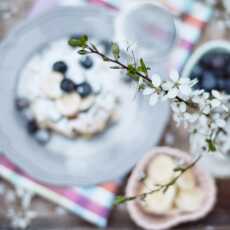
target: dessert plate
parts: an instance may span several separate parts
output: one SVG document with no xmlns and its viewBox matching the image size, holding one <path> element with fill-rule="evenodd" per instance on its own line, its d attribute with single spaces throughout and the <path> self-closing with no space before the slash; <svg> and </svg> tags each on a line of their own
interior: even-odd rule
<svg viewBox="0 0 230 230">
<path fill-rule="evenodd" d="M 32 55 L 51 42 L 70 35 L 74 33 L 84 33 L 100 39 L 113 40 L 113 25 L 114 17 L 113 13 L 108 12 L 101 8 L 87 6 L 72 8 L 57 8 L 21 24 L 9 34 L 0 46 L 0 102 L 1 106 L 0 121 L 0 137 L 1 147 L 8 158 L 36 179 L 44 182 L 62 186 L 67 185 L 90 185 L 113 180 L 122 176 L 129 171 L 147 150 L 158 143 L 169 117 L 169 108 L 167 104 L 160 104 L 152 108 L 143 97 L 137 97 L 125 103 L 131 104 L 132 110 L 128 107 L 122 111 L 121 120 L 107 131 L 91 140 L 83 140 L 76 144 L 74 157 L 67 159 L 62 155 L 54 154 L 34 141 L 27 133 L 17 113 L 14 108 L 15 93 L 20 72 Z"/>
</svg>

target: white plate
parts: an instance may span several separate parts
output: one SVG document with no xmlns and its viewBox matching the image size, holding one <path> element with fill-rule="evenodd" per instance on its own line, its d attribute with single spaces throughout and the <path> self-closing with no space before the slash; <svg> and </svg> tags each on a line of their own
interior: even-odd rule
<svg viewBox="0 0 230 230">
<path fill-rule="evenodd" d="M 142 156 L 147 150 L 158 143 L 169 117 L 169 108 L 167 104 L 160 104 L 152 109 L 143 99 L 143 97 L 130 101 L 130 103 L 137 103 L 139 109 L 134 113 L 130 113 L 129 108 L 125 112 L 124 120 L 110 129 L 106 132 L 90 141 L 80 141 L 81 148 L 76 148 L 76 155 L 71 164 L 75 166 L 74 170 L 69 170 L 64 158 L 60 155 L 51 154 L 48 150 L 36 143 L 26 132 L 14 108 L 14 101 L 16 84 L 20 71 L 29 58 L 37 51 L 50 42 L 67 36 L 74 33 L 83 33 L 91 35 L 99 39 L 113 39 L 113 23 L 114 15 L 100 8 L 85 6 L 74 8 L 58 8 L 48 12 L 22 24 L 11 32 L 11 33 L 0 46 L 0 102 L 1 106 L 0 121 L 0 139 L 2 147 L 7 157 L 35 178 L 44 182 L 60 185 L 89 185 L 112 180 L 120 177 L 127 173 Z M 125 132 L 123 125 L 126 121 L 129 125 Z M 82 152 L 82 145 L 84 149 Z"/>
</svg>

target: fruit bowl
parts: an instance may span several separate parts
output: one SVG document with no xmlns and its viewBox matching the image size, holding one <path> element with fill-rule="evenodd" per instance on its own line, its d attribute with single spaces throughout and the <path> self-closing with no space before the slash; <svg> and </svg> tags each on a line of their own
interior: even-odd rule
<svg viewBox="0 0 230 230">
<path fill-rule="evenodd" d="M 53 143 L 54 150 L 50 151 L 37 143 L 26 131 L 15 108 L 16 89 L 20 74 L 24 65 L 30 60 L 34 53 L 38 52 L 44 47 L 54 41 L 68 37 L 73 34 L 86 34 L 98 39 L 113 40 L 113 34 L 114 14 L 105 10 L 105 9 L 93 6 L 81 6 L 77 7 L 68 7 L 56 8 L 28 21 L 24 22 L 12 31 L 0 45 L 0 73 L 1 79 L 0 102 L 1 106 L 0 121 L 0 145 L 7 157 L 34 178 L 43 182 L 62 186 L 79 185 L 90 185 L 104 182 L 119 178 L 129 171 L 138 160 L 142 157 L 142 153 L 152 146 L 157 144 L 160 138 L 169 118 L 169 109 L 168 104 L 160 104 L 152 109 L 144 98 L 138 97 L 134 100 L 135 90 L 124 100 L 127 106 L 123 107 L 119 124 L 112 127 L 107 131 L 90 140 L 86 139 L 76 141 L 75 147 L 71 153 L 71 156 L 67 158 L 60 154 L 53 154 L 59 147 L 59 140 Z"/>
<path fill-rule="evenodd" d="M 222 40 L 215 40 L 206 43 L 196 50 L 188 61 L 182 73 L 182 77 L 188 77 L 193 78 L 198 77 L 198 84 L 197 88 L 202 89 L 209 91 L 213 89 L 224 92 L 228 94 L 230 93 L 230 43 L 226 41 Z M 206 155 L 202 157 L 201 162 L 202 166 L 206 169 L 213 175 L 217 177 L 230 177 L 230 159 L 227 153 L 226 156 L 220 155 Z M 193 137 L 191 140 L 191 152 L 196 152 L 199 144 L 199 137 L 195 141 Z M 229 146 L 229 142 L 225 144 Z"/>
<path fill-rule="evenodd" d="M 170 229 L 179 224 L 187 222 L 195 221 L 204 217 L 212 210 L 216 200 L 216 188 L 214 180 L 197 164 L 192 170 L 197 185 L 203 194 L 202 200 L 197 208 L 192 210 L 191 208 L 194 204 L 194 199 L 188 203 L 187 199 L 181 198 L 180 206 L 186 205 L 186 209 L 179 211 L 172 206 L 170 211 L 166 213 L 163 213 L 169 204 L 172 194 L 169 188 L 164 194 L 162 190 L 155 198 L 161 199 L 163 195 L 165 197 L 160 201 L 151 202 L 150 199 L 146 200 L 146 205 L 151 204 L 156 206 L 151 207 L 151 213 L 148 206 L 147 212 L 140 204 L 139 201 L 131 201 L 126 204 L 131 217 L 137 225 L 145 229 L 153 230 L 166 229 Z M 154 148 L 148 152 L 145 156 L 138 164 L 133 171 L 128 181 L 126 189 L 126 196 L 128 197 L 137 195 L 141 186 L 145 185 L 149 190 L 149 183 L 144 183 L 140 181 L 140 176 L 142 173 L 147 171 L 153 161 L 160 156 L 165 156 L 188 163 L 192 160 L 189 154 L 176 149 L 165 147 L 157 147 L 159 148 Z M 155 169 L 152 167 L 151 171 L 158 174 L 158 179 L 163 178 L 162 175 L 166 175 L 164 171 L 160 172 L 159 169 L 155 163 Z M 184 180 L 183 184 L 183 188 L 190 189 L 186 186 L 192 186 L 188 182 L 189 177 L 186 177 L 187 180 Z M 176 183 L 181 186 L 183 181 L 178 180 Z M 165 165 L 170 166 L 169 162 L 164 160 Z M 163 166 L 163 160 L 161 160 L 161 164 L 157 164 Z M 168 173 L 168 167 L 164 168 Z M 178 190 L 175 194 L 178 194 Z M 152 184 L 151 190 L 153 188 Z"/>
<path fill-rule="evenodd" d="M 182 77 L 198 78 L 198 87 L 209 91 L 213 89 L 230 93 L 230 78 L 228 77 L 230 74 L 230 68 L 228 67 L 230 64 L 230 43 L 226 41 L 222 40 L 211 41 L 206 43 L 196 50 L 190 58 L 184 68 L 182 73 Z"/>
</svg>

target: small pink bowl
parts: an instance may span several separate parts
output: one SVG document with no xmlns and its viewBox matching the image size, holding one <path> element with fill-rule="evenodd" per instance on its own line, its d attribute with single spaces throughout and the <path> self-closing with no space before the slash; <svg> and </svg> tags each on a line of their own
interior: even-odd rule
<svg viewBox="0 0 230 230">
<path fill-rule="evenodd" d="M 205 197 L 200 209 L 196 211 L 189 213 L 179 213 L 177 212 L 163 216 L 159 216 L 152 214 L 147 214 L 141 207 L 137 201 L 132 201 L 127 203 L 128 211 L 131 217 L 137 225 L 145 229 L 153 230 L 168 229 L 179 224 L 187 222 L 195 221 L 204 217 L 212 210 L 216 201 L 216 186 L 214 180 L 203 170 L 197 164 L 192 170 L 196 176 L 197 182 L 200 187 L 205 193 Z M 158 147 L 153 149 L 148 153 L 145 156 L 141 162 L 136 166 L 131 175 L 128 182 L 126 189 L 126 196 L 133 196 L 138 194 L 138 191 L 141 185 L 139 181 L 139 176 L 141 172 L 145 171 L 149 163 L 156 156 L 160 154 L 166 154 L 174 158 L 181 159 L 187 162 L 191 162 L 191 158 L 188 154 L 177 149 L 166 147 Z"/>
</svg>

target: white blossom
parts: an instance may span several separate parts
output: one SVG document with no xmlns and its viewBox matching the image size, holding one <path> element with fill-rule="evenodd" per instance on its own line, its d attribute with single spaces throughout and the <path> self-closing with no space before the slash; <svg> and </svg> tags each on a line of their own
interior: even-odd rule
<svg viewBox="0 0 230 230">
<path fill-rule="evenodd" d="M 200 149 L 207 151 L 210 151 L 210 141 L 212 141 L 219 150 L 223 144 L 217 144 L 223 142 L 223 137 L 224 136 L 223 131 L 227 123 L 226 119 L 229 120 L 230 114 L 227 119 L 226 113 L 227 115 L 229 110 L 226 101 L 226 96 L 215 90 L 210 93 L 206 92 L 203 90 L 194 90 L 193 87 L 197 80 L 191 80 L 188 78 L 180 78 L 177 71 L 173 70 L 171 72 L 168 80 L 162 80 L 159 75 L 155 74 L 151 77 L 152 86 L 147 85 L 143 91 L 143 95 L 149 96 L 149 104 L 154 105 L 158 102 L 167 99 L 169 100 L 173 113 L 174 113 L 173 117 L 177 124 L 178 125 L 182 124 L 187 127 L 192 126 L 193 130 L 199 130 L 192 134 L 193 137 L 197 136 L 200 144 Z M 230 97 L 227 98 L 230 102 Z"/>
<path fill-rule="evenodd" d="M 152 107 L 153 106 L 159 101 L 162 99 L 163 95 L 160 89 L 161 83 L 162 82 L 160 76 L 156 74 L 154 74 L 151 78 L 152 83 L 153 87 L 152 88 L 148 87 L 143 90 L 143 95 L 148 96 L 150 96 L 149 103 Z"/>
</svg>

